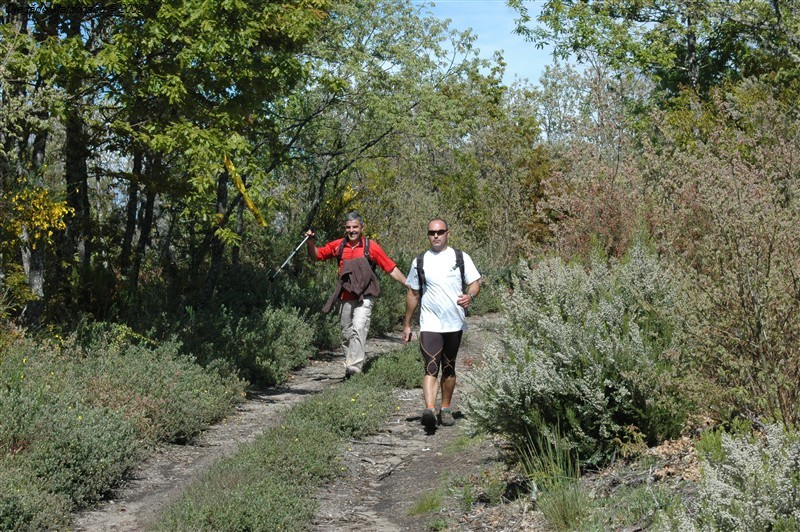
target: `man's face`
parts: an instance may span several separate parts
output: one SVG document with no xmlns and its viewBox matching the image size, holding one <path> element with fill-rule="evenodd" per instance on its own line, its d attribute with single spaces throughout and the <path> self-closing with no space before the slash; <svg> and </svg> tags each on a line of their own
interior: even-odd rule
<svg viewBox="0 0 800 532">
<path fill-rule="evenodd" d="M 432 251 L 441 251 L 447 247 L 448 231 L 444 222 L 439 220 L 434 220 L 428 224 L 427 232 Z"/>
<path fill-rule="evenodd" d="M 356 243 L 360 241 L 361 239 L 363 228 L 362 224 L 357 220 L 353 220 L 345 222 L 344 229 L 345 233 L 345 237 L 349 242 Z"/>
</svg>

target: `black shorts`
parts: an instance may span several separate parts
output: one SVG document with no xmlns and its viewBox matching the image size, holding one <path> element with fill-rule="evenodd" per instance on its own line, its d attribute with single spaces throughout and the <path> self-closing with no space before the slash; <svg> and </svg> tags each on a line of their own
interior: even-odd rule
<svg viewBox="0 0 800 532">
<path fill-rule="evenodd" d="M 442 333 L 423 331 L 420 334 L 420 348 L 425 364 L 425 374 L 430 376 L 437 377 L 441 368 L 442 379 L 455 376 L 455 364 L 463 332 L 459 331 Z"/>
</svg>

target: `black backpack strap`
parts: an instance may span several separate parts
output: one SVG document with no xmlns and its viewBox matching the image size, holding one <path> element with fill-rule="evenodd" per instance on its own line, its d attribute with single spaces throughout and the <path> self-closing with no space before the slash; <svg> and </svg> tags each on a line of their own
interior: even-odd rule
<svg viewBox="0 0 800 532">
<path fill-rule="evenodd" d="M 423 252 L 417 256 L 416 263 L 416 269 L 420 284 L 420 298 L 421 298 L 426 284 L 424 272 L 424 257 L 425 253 Z M 459 267 L 462 283 L 462 288 L 467 285 L 465 278 L 465 265 L 463 255 L 463 253 L 460 249 L 454 248 L 456 259 L 456 267 Z"/>
<path fill-rule="evenodd" d="M 416 261 L 416 269 L 419 281 L 420 289 L 419 287 L 420 299 L 421 300 L 426 282 L 425 278 L 424 269 L 424 259 L 425 251 L 417 256 Z"/>
<path fill-rule="evenodd" d="M 455 253 L 456 257 L 456 265 L 460 271 L 462 281 L 462 285 L 467 285 L 465 278 L 465 266 L 464 262 L 463 253 L 460 249 L 454 248 Z"/>
<path fill-rule="evenodd" d="M 337 256 L 338 262 L 339 260 L 340 264 L 343 258 L 343 253 L 346 242 L 346 238 L 343 238 L 341 242 Z"/>
<path fill-rule="evenodd" d="M 377 270 L 376 269 L 377 263 L 373 261 L 370 255 L 370 249 L 369 238 L 363 236 L 364 252 L 364 256 L 368 261 L 373 271 Z M 339 260 L 340 264 L 343 258 L 343 254 L 347 239 L 345 237 L 341 242 L 337 256 L 338 262 Z"/>
<path fill-rule="evenodd" d="M 368 261 L 373 271 L 377 270 L 376 269 L 377 263 L 373 261 L 370 255 L 370 241 L 368 237 L 364 237 L 364 256 Z"/>
<path fill-rule="evenodd" d="M 456 256 L 456 265 L 460 271 L 462 283 L 462 291 L 467 285 L 465 277 L 465 266 L 464 262 L 463 253 L 460 249 L 454 248 Z M 464 309 L 465 316 L 469 316 L 469 308 Z"/>
</svg>

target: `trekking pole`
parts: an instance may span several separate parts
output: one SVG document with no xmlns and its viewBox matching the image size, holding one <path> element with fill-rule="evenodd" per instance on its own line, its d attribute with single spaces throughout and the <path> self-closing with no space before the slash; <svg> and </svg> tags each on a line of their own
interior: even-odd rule
<svg viewBox="0 0 800 532">
<path fill-rule="evenodd" d="M 302 241 L 294 250 L 288 257 L 284 262 L 273 274 L 270 278 L 270 281 L 274 280 L 275 278 L 280 272 L 291 260 L 298 251 L 306 242 L 310 237 L 310 235 L 306 235 Z"/>
</svg>

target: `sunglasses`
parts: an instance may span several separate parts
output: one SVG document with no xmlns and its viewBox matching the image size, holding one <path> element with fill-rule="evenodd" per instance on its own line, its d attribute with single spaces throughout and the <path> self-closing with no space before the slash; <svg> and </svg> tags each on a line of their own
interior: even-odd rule
<svg viewBox="0 0 800 532">
<path fill-rule="evenodd" d="M 441 236 L 447 233 L 448 229 L 440 229 L 438 230 L 428 230 L 427 232 L 428 236 Z"/>
</svg>

